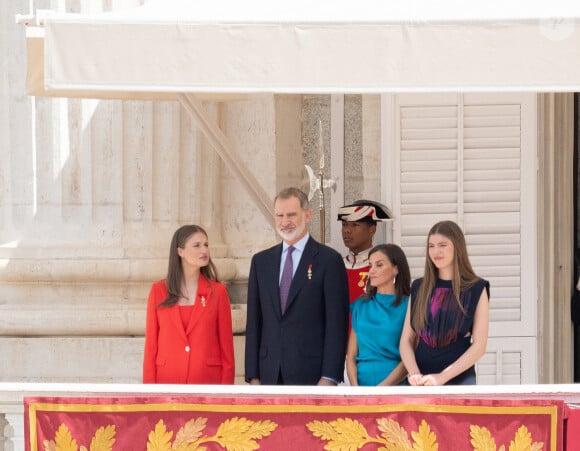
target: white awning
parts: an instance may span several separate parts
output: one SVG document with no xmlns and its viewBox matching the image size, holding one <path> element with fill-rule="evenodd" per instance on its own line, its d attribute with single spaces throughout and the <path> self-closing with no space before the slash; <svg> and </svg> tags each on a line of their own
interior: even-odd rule
<svg viewBox="0 0 580 451">
<path fill-rule="evenodd" d="M 154 1 L 131 11 L 90 15 L 54 14 L 44 19 L 44 38 L 36 42 L 39 48 L 44 47 L 44 73 L 36 77 L 43 82 L 44 94 L 71 93 L 88 97 L 174 97 L 176 93 L 363 93 L 427 91 L 580 91 L 580 3 L 557 0 L 548 2 L 491 0 L 478 3 L 451 0 L 392 2 L 380 0 L 343 0 L 312 2 L 301 0 L 282 2 L 267 0 L 214 0 L 210 2 L 175 0 Z M 36 56 L 28 64 L 39 60 Z"/>
</svg>

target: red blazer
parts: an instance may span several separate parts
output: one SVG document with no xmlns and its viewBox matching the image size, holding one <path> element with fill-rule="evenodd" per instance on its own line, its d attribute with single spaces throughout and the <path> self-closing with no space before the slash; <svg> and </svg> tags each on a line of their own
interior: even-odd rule
<svg viewBox="0 0 580 451">
<path fill-rule="evenodd" d="M 218 282 L 207 280 L 200 274 L 196 301 L 188 327 L 184 329 L 178 305 L 156 308 L 168 296 L 165 280 L 158 281 L 153 284 L 149 294 L 147 312 L 143 372 L 143 383 L 192 384 L 234 384 L 235 371 L 231 311 L 228 293 L 224 285 Z M 201 301 L 201 296 L 205 296 L 205 302 Z"/>
</svg>

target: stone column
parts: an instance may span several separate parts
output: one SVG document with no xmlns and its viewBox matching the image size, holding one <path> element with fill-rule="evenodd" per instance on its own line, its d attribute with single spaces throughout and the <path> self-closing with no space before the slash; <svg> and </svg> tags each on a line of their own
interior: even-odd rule
<svg viewBox="0 0 580 451">
<path fill-rule="evenodd" d="M 538 252 L 542 257 L 538 262 L 539 303 L 538 326 L 540 347 L 539 370 L 539 380 L 543 383 L 569 383 L 573 381 L 572 326 L 570 314 L 570 302 L 573 284 L 573 200 L 572 195 L 573 177 L 572 164 L 574 152 L 573 144 L 574 108 L 573 93 L 550 93 L 539 95 L 538 106 L 538 123 L 539 135 L 538 142 L 539 158 L 538 247 Z"/>
</svg>

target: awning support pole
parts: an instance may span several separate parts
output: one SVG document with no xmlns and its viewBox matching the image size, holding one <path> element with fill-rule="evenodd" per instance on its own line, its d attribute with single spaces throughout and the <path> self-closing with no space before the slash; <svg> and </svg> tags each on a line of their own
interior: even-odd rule
<svg viewBox="0 0 580 451">
<path fill-rule="evenodd" d="M 271 199 L 262 188 L 258 181 L 230 146 L 226 137 L 219 127 L 208 117 L 200 101 L 190 94 L 179 94 L 178 97 L 181 103 L 195 121 L 206 136 L 215 150 L 224 162 L 227 167 L 237 176 L 249 193 L 272 227 L 275 228 L 273 203 Z"/>
</svg>

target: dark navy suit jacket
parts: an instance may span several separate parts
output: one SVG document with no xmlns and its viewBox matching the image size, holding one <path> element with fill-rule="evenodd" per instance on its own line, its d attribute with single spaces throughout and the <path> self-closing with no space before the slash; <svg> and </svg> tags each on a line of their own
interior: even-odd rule
<svg viewBox="0 0 580 451">
<path fill-rule="evenodd" d="M 348 329 L 349 300 L 347 276 L 342 257 L 338 252 L 317 242 L 311 236 L 307 242 L 291 284 L 285 313 L 280 312 L 279 281 L 282 243 L 255 255 L 252 259 L 248 285 L 245 361 L 245 377 L 247 381 L 253 378 L 259 378 L 262 384 L 276 384 L 280 373 L 286 385 L 316 385 L 322 376 L 341 382 L 343 378 Z"/>
</svg>

